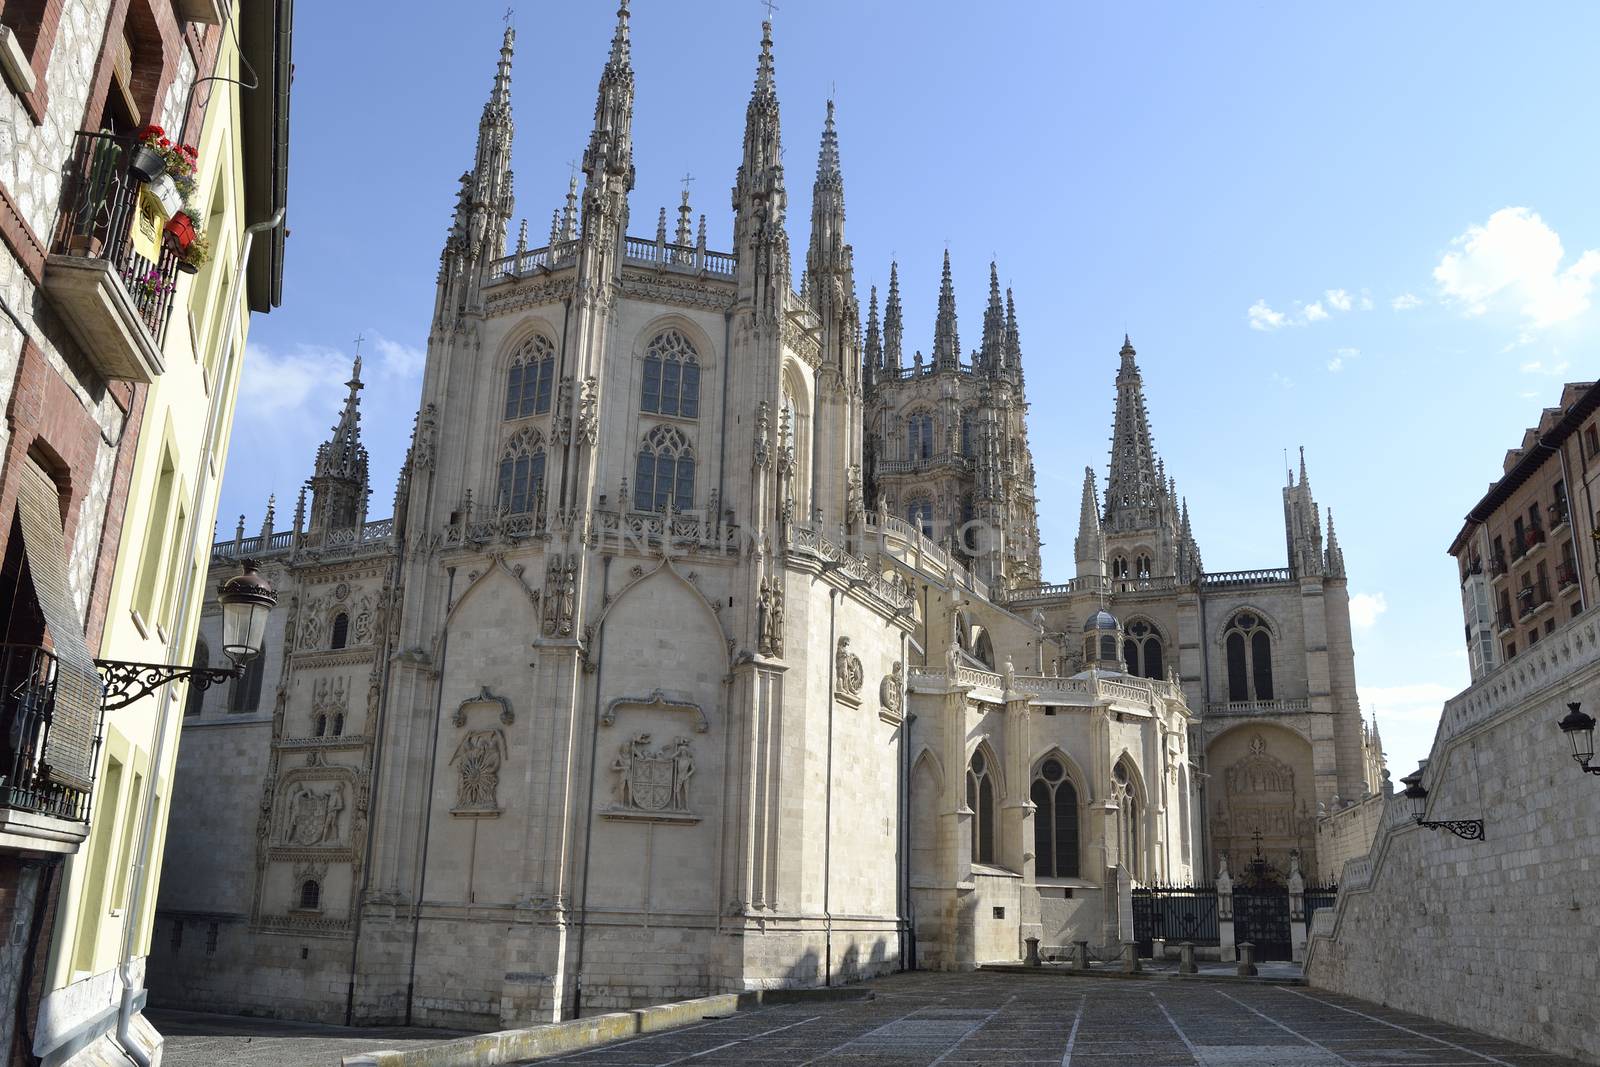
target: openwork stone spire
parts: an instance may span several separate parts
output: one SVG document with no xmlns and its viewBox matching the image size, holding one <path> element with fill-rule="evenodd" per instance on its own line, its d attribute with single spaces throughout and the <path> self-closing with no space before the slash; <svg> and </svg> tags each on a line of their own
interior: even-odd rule
<svg viewBox="0 0 1600 1067">
<path fill-rule="evenodd" d="M 959 366 L 961 351 L 958 330 L 949 251 L 946 249 L 944 256 L 932 355 L 937 370 L 955 369 Z"/>
<path fill-rule="evenodd" d="M 1006 367 L 1019 385 L 1023 382 L 1023 373 L 1019 331 L 1013 294 L 1009 286 L 1006 291 L 1005 336 L 1005 353 Z"/>
<path fill-rule="evenodd" d="M 1121 363 L 1116 381 L 1117 393 L 1107 494 L 1105 504 L 1105 527 L 1113 532 L 1154 525 L 1165 487 L 1163 478 L 1158 474 L 1142 387 L 1142 380 L 1135 358 L 1136 352 L 1126 335 L 1120 353 Z"/>
<path fill-rule="evenodd" d="M 734 232 L 740 288 L 770 320 L 782 314 L 782 302 L 791 285 L 789 249 L 785 227 L 786 197 L 782 159 L 780 112 L 776 90 L 771 21 L 764 21 L 755 84 L 748 104 L 741 161 L 732 195 L 735 218 Z"/>
<path fill-rule="evenodd" d="M 1075 544 L 1075 555 L 1078 577 L 1104 574 L 1106 549 L 1099 516 L 1099 504 L 1095 477 L 1092 467 L 1086 467 L 1081 500 L 1079 529 Z"/>
<path fill-rule="evenodd" d="M 991 261 L 989 297 L 984 317 L 982 343 L 980 352 L 981 370 L 988 375 L 997 376 L 1003 373 L 1006 365 L 1007 323 L 1005 309 L 1002 303 L 996 262 Z"/>
<path fill-rule="evenodd" d="M 609 55 L 599 81 L 593 128 L 581 163 L 586 179 L 582 210 L 582 234 L 589 247 L 607 247 L 619 244 L 626 232 L 628 217 L 627 195 L 634 188 L 635 172 L 632 156 L 632 123 L 635 94 L 634 72 L 631 66 L 628 0 L 621 0 Z"/>
<path fill-rule="evenodd" d="M 354 360 L 352 378 L 345 383 L 349 391 L 338 421 L 332 429 L 332 436 L 318 448 L 312 479 L 311 530 L 352 528 L 362 520 L 368 491 L 368 454 L 360 435 L 360 390 L 364 387 L 360 377 L 362 361 L 358 353 Z"/>
<path fill-rule="evenodd" d="M 870 288 L 868 317 L 866 327 L 863 370 L 863 383 L 868 388 L 872 387 L 883 367 L 883 346 L 880 325 L 877 289 L 875 285 Z"/>
<path fill-rule="evenodd" d="M 1300 476 L 1297 484 L 1291 471 L 1288 485 L 1284 488 L 1285 528 L 1289 567 L 1298 578 L 1323 574 L 1330 558 L 1324 552 L 1320 510 L 1312 495 L 1303 446 L 1300 450 Z"/>
<path fill-rule="evenodd" d="M 1346 577 L 1344 558 L 1336 534 L 1332 512 L 1330 507 L 1327 511 L 1327 540 L 1325 560 L 1327 577 L 1337 579 Z"/>
<path fill-rule="evenodd" d="M 806 280 L 812 306 L 822 313 L 825 294 L 834 290 L 822 282 L 823 276 L 851 271 L 851 250 L 844 237 L 845 210 L 843 181 L 839 155 L 834 102 L 829 100 L 820 144 L 817 173 L 813 189 L 810 244 L 807 255 Z"/>
<path fill-rule="evenodd" d="M 898 279 L 897 263 L 892 262 L 884 319 L 884 347 L 883 366 L 887 376 L 896 377 L 902 366 L 903 328 L 903 311 Z"/>
</svg>

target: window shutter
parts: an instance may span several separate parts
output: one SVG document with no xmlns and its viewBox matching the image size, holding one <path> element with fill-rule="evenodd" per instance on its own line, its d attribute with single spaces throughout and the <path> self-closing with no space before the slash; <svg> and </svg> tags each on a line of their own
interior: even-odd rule
<svg viewBox="0 0 1600 1067">
<path fill-rule="evenodd" d="M 18 514 L 35 595 L 45 621 L 47 638 L 57 661 L 53 710 L 43 753 L 51 781 L 84 791 L 92 787 L 94 745 L 98 730 L 102 688 L 94 660 L 84 642 L 82 624 L 71 600 L 66 577 L 64 537 L 57 484 L 30 458 L 21 467 L 18 488 Z"/>
</svg>

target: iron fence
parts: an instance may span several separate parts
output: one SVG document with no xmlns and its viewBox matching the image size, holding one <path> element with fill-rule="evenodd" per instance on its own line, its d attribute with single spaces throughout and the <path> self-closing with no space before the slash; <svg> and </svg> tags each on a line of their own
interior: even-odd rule
<svg viewBox="0 0 1600 1067">
<path fill-rule="evenodd" d="M 56 659 L 50 652 L 35 646 L 0 644 L 0 806 L 40 813 L 75 821 L 88 821 L 90 792 L 52 781 L 45 755 L 53 720 L 57 673 Z"/>
<path fill-rule="evenodd" d="M 1153 948 L 1153 939 L 1160 938 L 1174 942 L 1191 942 L 1197 945 L 1220 945 L 1216 886 L 1150 886 L 1135 888 L 1132 892 L 1134 927 L 1134 940 L 1138 942 L 1141 955 L 1149 955 Z"/>
</svg>

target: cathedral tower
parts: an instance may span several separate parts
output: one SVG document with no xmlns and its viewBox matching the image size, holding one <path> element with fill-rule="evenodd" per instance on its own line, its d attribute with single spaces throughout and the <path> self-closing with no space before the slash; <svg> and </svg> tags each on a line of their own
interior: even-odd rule
<svg viewBox="0 0 1600 1067">
<path fill-rule="evenodd" d="M 338 422 L 333 428 L 331 438 L 318 448 L 310 484 L 312 495 L 308 530 L 314 535 L 326 536 L 329 531 L 355 528 L 365 521 L 369 493 L 367 448 L 361 443 L 360 424 L 361 357 L 356 355 L 351 378 L 345 383 L 349 391 Z"/>
</svg>

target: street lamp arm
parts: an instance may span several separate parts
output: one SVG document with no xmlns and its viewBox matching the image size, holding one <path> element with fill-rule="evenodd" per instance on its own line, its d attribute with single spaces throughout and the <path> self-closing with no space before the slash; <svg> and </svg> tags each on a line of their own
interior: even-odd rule
<svg viewBox="0 0 1600 1067">
<path fill-rule="evenodd" d="M 1484 840 L 1484 821 L 1480 819 L 1428 821 L 1419 816 L 1413 816 L 1418 826 L 1429 829 L 1444 829 L 1465 840 Z"/>
<path fill-rule="evenodd" d="M 159 688 L 174 681 L 185 680 L 194 688 L 204 690 L 239 677 L 243 671 L 243 666 L 215 668 L 96 659 L 96 664 L 102 673 L 105 689 L 102 706 L 105 711 L 118 710 L 146 697 Z"/>
</svg>

